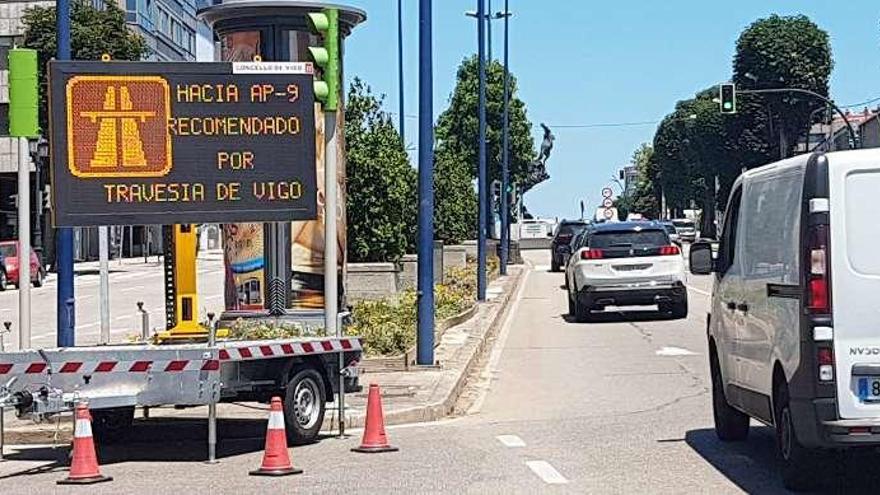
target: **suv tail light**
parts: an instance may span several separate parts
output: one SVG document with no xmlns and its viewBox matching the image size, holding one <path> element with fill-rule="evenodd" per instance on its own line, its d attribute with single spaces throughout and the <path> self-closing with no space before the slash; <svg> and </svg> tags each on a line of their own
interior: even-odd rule
<svg viewBox="0 0 880 495">
<path fill-rule="evenodd" d="M 660 249 L 660 255 L 678 255 L 680 254 L 680 250 L 677 246 L 673 245 L 668 245 L 666 246 L 662 246 Z"/>
<path fill-rule="evenodd" d="M 588 248 L 581 251 L 581 259 L 588 260 L 602 259 L 605 255 L 601 249 L 592 249 Z"/>
<path fill-rule="evenodd" d="M 814 314 L 827 314 L 831 312 L 828 254 L 828 227 L 824 225 L 811 226 L 808 235 L 808 252 L 809 258 L 807 266 L 807 309 Z"/>
</svg>

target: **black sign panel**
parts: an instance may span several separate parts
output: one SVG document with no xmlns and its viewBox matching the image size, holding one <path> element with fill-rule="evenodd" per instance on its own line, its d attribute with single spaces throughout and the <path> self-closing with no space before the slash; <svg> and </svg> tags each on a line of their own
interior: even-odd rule
<svg viewBox="0 0 880 495">
<path fill-rule="evenodd" d="M 50 87 L 53 213 L 55 226 L 315 220 L 317 207 L 316 149 L 313 80 L 310 63 L 197 63 L 79 62 L 50 62 Z"/>
</svg>

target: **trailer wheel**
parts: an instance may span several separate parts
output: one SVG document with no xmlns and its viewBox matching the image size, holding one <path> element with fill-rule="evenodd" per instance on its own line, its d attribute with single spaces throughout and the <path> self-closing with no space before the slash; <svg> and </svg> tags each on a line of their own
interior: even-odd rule
<svg viewBox="0 0 880 495">
<path fill-rule="evenodd" d="M 121 408 L 99 409 L 91 412 L 93 434 L 97 442 L 103 444 L 113 444 L 118 443 L 124 440 L 129 432 L 134 420 L 135 407 L 121 407 Z"/>
<path fill-rule="evenodd" d="M 298 445 L 314 442 L 318 435 L 322 426 L 325 412 L 326 402 L 324 384 L 322 377 L 315 369 L 307 368 L 297 372 L 288 383 L 285 393 L 284 404 L 285 423 L 288 443 Z"/>
</svg>

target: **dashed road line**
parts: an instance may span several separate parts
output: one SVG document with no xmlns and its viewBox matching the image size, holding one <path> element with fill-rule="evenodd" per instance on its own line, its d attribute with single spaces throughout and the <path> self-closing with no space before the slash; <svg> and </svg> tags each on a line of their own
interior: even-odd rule
<svg viewBox="0 0 880 495">
<path fill-rule="evenodd" d="M 697 354 L 687 349 L 676 347 L 663 347 L 654 353 L 659 356 L 688 356 L 695 355 Z"/>
<path fill-rule="evenodd" d="M 500 435 L 495 438 L 505 446 L 511 448 L 518 448 L 526 446 L 525 442 L 519 437 L 516 435 Z"/>
<path fill-rule="evenodd" d="M 526 464 L 531 470 L 547 484 L 565 484 L 569 481 L 549 463 L 546 461 L 538 460 L 536 461 L 527 461 Z"/>
<path fill-rule="evenodd" d="M 535 265 L 532 269 L 532 271 L 546 272 L 550 271 L 551 267 L 550 265 Z"/>
</svg>

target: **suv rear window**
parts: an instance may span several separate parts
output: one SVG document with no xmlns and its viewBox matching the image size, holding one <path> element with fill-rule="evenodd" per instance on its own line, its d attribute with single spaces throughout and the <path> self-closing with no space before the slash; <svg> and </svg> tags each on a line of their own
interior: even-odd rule
<svg viewBox="0 0 880 495">
<path fill-rule="evenodd" d="M 590 248 L 603 249 L 625 248 L 631 249 L 656 248 L 670 244 L 668 238 L 664 231 L 656 230 L 641 230 L 642 231 L 597 232 L 592 235 L 589 242 Z"/>
<path fill-rule="evenodd" d="M 557 233 L 557 235 L 570 235 L 578 233 L 582 231 L 587 225 L 583 223 L 567 223 L 565 224 L 561 224 Z"/>
</svg>

